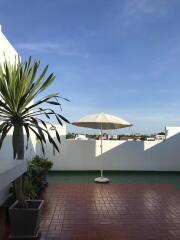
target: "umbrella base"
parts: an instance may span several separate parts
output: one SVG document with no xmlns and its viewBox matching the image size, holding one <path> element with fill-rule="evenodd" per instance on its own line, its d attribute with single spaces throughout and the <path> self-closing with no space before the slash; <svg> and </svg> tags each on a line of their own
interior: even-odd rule
<svg viewBox="0 0 180 240">
<path fill-rule="evenodd" d="M 109 181 L 109 179 L 105 177 L 97 177 L 99 178 L 95 178 L 94 181 L 98 183 L 108 183 Z"/>
</svg>

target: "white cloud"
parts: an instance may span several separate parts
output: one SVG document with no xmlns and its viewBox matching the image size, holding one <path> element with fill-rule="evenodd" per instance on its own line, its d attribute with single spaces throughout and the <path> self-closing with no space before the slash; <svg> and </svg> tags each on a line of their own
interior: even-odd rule
<svg viewBox="0 0 180 240">
<path fill-rule="evenodd" d="M 80 50 L 79 48 L 70 44 L 53 43 L 49 42 L 40 42 L 42 43 L 36 42 L 32 43 L 28 42 L 30 43 L 19 43 L 15 44 L 16 49 L 25 50 L 38 52 L 47 53 L 55 53 L 59 55 L 66 56 L 75 56 L 79 57 L 86 58 L 88 57 L 88 53 L 85 52 Z"/>
<path fill-rule="evenodd" d="M 167 10 L 167 4 L 166 6 L 167 1 L 165 0 L 155 0 L 157 1 L 151 0 L 131 0 L 126 2 L 125 8 L 127 15 L 137 17 L 137 16 L 146 15 L 160 16 L 164 16 L 166 14 Z"/>
<path fill-rule="evenodd" d="M 117 20 L 123 25 L 125 26 L 133 24 L 137 22 L 152 22 L 161 17 L 165 17 L 170 9 L 169 2 L 168 0 L 124 0 L 124 4 L 122 4 L 122 1 L 117 1 L 118 3 L 113 9 L 111 13 L 114 17 Z"/>
</svg>

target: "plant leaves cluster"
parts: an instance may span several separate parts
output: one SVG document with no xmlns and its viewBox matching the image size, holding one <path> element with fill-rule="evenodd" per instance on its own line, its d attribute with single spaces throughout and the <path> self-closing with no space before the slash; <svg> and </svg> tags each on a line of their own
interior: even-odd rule
<svg viewBox="0 0 180 240">
<path fill-rule="evenodd" d="M 28 143 L 31 131 L 35 134 L 37 139 L 40 141 L 43 154 L 44 152 L 44 145 L 48 139 L 49 143 L 53 146 L 53 151 L 55 154 L 55 151 L 59 152 L 59 148 L 56 141 L 52 137 L 47 126 L 48 122 L 53 126 L 49 121 L 53 116 L 61 126 L 64 120 L 67 124 L 69 121 L 63 116 L 51 108 L 55 107 L 59 107 L 61 109 L 60 99 L 64 99 L 68 101 L 67 99 L 60 97 L 58 93 L 53 93 L 38 99 L 39 95 L 44 93 L 44 91 L 54 82 L 55 76 L 52 72 L 47 78 L 46 76 L 48 69 L 48 65 L 43 69 L 40 75 L 38 75 L 40 65 L 40 61 L 32 61 L 31 56 L 25 63 L 21 63 L 20 59 L 16 59 L 15 64 L 11 64 L 6 60 L 0 67 L 0 135 L 0 149 L 3 142 L 10 129 L 17 125 L 22 126 L 27 136 L 27 140 L 26 149 L 28 148 Z M 56 132 L 56 136 L 59 143 L 60 143 L 60 137 L 58 131 L 54 128 Z M 14 151 L 14 159 L 16 156 L 16 151 Z"/>
<path fill-rule="evenodd" d="M 28 161 L 28 170 L 24 177 L 23 186 L 23 190 L 24 196 L 28 199 L 35 199 L 38 197 L 38 193 L 47 185 L 47 181 L 46 177 L 49 171 L 53 165 L 52 161 L 49 160 L 40 156 L 36 155 L 31 161 Z"/>
</svg>

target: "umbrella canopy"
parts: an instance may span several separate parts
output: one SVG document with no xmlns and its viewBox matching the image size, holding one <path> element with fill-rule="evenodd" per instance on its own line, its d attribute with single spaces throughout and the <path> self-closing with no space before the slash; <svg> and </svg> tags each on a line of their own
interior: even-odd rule
<svg viewBox="0 0 180 240">
<path fill-rule="evenodd" d="M 128 127 L 133 125 L 123 119 L 119 118 L 119 117 L 107 114 L 101 113 L 99 114 L 95 114 L 86 116 L 78 120 L 79 121 L 72 122 L 72 124 L 80 127 L 84 127 L 96 129 L 100 129 L 107 130 L 123 128 Z"/>
<path fill-rule="evenodd" d="M 96 129 L 100 129 L 101 131 L 101 146 L 100 144 L 101 150 L 101 160 L 102 160 L 103 146 L 102 142 L 102 138 L 103 134 L 102 135 L 102 130 L 109 130 L 123 128 L 133 126 L 130 123 L 118 117 L 112 115 L 101 113 L 99 114 L 89 115 L 82 118 L 75 122 L 72 122 L 73 125 L 81 127 L 91 128 Z M 101 172 L 101 176 L 97 178 L 95 178 L 95 182 L 105 183 L 110 181 L 109 180 L 109 179 L 104 177 L 103 174 L 103 161 L 102 161 Z"/>
</svg>

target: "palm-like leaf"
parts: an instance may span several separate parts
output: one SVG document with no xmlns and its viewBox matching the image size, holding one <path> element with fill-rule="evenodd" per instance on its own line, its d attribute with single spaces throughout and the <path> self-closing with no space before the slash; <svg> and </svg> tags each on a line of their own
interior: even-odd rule
<svg viewBox="0 0 180 240">
<path fill-rule="evenodd" d="M 60 106 L 58 93 L 54 93 L 52 94 L 37 100 L 33 104 L 33 100 L 37 98 L 39 94 L 43 92 L 51 85 L 55 78 L 55 76 L 52 72 L 46 79 L 46 74 L 48 69 L 47 65 L 42 72 L 39 77 L 37 76 L 40 64 L 39 61 L 32 62 L 31 57 L 27 62 L 23 63 L 18 59 L 14 65 L 13 65 L 6 61 L 3 65 L 0 65 L 0 118 L 1 122 L 0 127 L 0 149 L 7 134 L 12 127 L 14 128 L 13 133 L 13 140 L 14 156 L 18 159 L 22 159 L 24 154 L 24 137 L 22 137 L 23 129 L 24 128 L 27 138 L 27 143 L 26 148 L 28 147 L 29 133 L 31 130 L 35 134 L 37 138 L 41 143 L 43 152 L 44 152 L 44 148 L 43 144 L 46 143 L 45 135 L 47 135 L 49 142 L 53 145 L 53 150 L 60 151 L 56 143 L 51 136 L 46 125 L 48 122 L 44 120 L 45 117 L 48 121 L 54 116 L 60 124 L 62 124 L 62 120 L 68 123 L 70 122 L 61 115 L 53 110 L 51 106 Z M 58 132 L 56 130 L 56 136 L 58 141 L 60 142 L 60 137 Z"/>
</svg>

